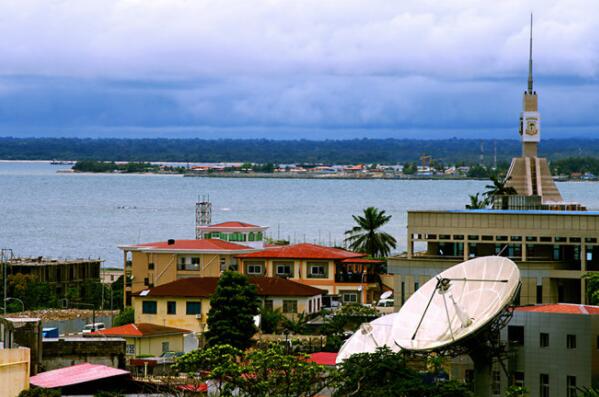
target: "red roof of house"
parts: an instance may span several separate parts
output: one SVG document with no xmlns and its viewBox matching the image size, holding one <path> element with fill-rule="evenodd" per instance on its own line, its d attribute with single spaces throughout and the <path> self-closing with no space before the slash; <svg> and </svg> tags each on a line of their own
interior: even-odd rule
<svg viewBox="0 0 599 397">
<path fill-rule="evenodd" d="M 231 228 L 253 228 L 262 227 L 260 226 L 251 224 L 243 222 L 235 221 L 227 221 L 229 222 L 224 222 L 216 224 L 209 225 L 208 227 Z"/>
<path fill-rule="evenodd" d="M 184 278 L 149 289 L 149 293 L 142 295 L 145 297 L 195 297 L 208 298 L 215 292 L 219 277 L 197 277 L 195 278 Z M 309 297 L 323 294 L 326 291 L 286 279 L 278 277 L 250 277 L 249 281 L 257 287 L 257 294 L 260 296 L 304 296 Z M 140 296 L 140 292 L 133 295 Z"/>
<path fill-rule="evenodd" d="M 128 375 L 129 371 L 114 368 L 102 365 L 98 365 L 87 363 L 75 365 L 69 367 L 43 372 L 31 377 L 30 384 L 42 388 L 58 388 L 108 378 L 118 376 Z"/>
<path fill-rule="evenodd" d="M 131 246 L 137 248 L 168 250 L 196 250 L 203 251 L 201 250 L 212 251 L 225 251 L 229 250 L 233 251 L 246 250 L 252 249 L 252 248 L 244 245 L 233 243 L 218 239 L 195 239 L 191 240 L 174 240 L 174 244 L 169 244 L 168 241 L 145 243 Z"/>
<path fill-rule="evenodd" d="M 384 261 L 376 260 L 372 259 L 358 258 L 349 258 L 341 260 L 342 263 L 363 264 L 377 264 L 384 263 Z"/>
<path fill-rule="evenodd" d="M 279 248 L 270 248 L 265 250 L 239 255 L 236 257 L 243 258 L 275 258 L 298 259 L 335 259 L 357 258 L 364 257 L 366 254 L 356 253 L 342 249 L 306 243 L 282 246 Z"/>
<path fill-rule="evenodd" d="M 152 324 L 146 323 L 141 323 L 137 324 L 128 324 L 124 325 L 97 331 L 90 333 L 91 336 L 109 336 L 132 337 L 148 337 L 164 335 L 181 334 L 186 334 L 192 332 L 188 330 Z"/>
<path fill-rule="evenodd" d="M 317 352 L 309 355 L 308 361 L 313 362 L 320 365 L 331 366 L 335 366 L 338 353 L 330 352 Z"/>
<path fill-rule="evenodd" d="M 525 306 L 516 307 L 515 310 L 519 312 L 531 312 L 548 313 L 571 314 L 594 315 L 599 314 L 599 306 L 584 305 L 578 304 L 572 304 L 559 303 L 555 304 L 541 304 L 537 305 Z"/>
</svg>

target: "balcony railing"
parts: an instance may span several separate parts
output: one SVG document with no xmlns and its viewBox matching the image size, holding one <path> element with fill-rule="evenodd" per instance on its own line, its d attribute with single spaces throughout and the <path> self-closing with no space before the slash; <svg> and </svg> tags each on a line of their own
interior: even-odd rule
<svg viewBox="0 0 599 397">
<path fill-rule="evenodd" d="M 335 282 L 340 283 L 373 283 L 377 281 L 377 275 L 373 274 L 359 274 L 361 273 L 347 274 L 339 273 L 335 275 Z"/>
</svg>

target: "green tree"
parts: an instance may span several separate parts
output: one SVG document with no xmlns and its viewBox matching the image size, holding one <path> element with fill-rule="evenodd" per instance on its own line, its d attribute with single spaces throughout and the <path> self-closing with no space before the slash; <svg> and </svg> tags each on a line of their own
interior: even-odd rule
<svg viewBox="0 0 599 397">
<path fill-rule="evenodd" d="M 374 207 L 369 207 L 364 210 L 363 215 L 354 215 L 352 216 L 357 225 L 345 232 L 346 238 L 345 240 L 353 251 L 366 253 L 372 257 L 385 257 L 389 255 L 390 251 L 396 247 L 396 239 L 389 234 L 378 230 L 391 220 L 391 215 L 386 215 L 384 210 L 379 210 Z"/>
<path fill-rule="evenodd" d="M 127 324 L 134 323 L 134 309 L 131 307 L 127 307 L 123 309 L 113 318 L 113 320 L 112 325 L 116 327 L 117 326 L 125 325 Z"/>
<path fill-rule="evenodd" d="M 39 282 L 35 275 L 25 275 L 18 273 L 14 275 L 9 275 L 7 280 L 8 290 L 8 296 L 20 299 L 23 303 L 26 310 L 42 309 L 57 306 L 57 299 L 55 290 L 48 285 L 50 284 Z M 12 302 L 8 307 L 20 310 L 21 304 L 16 305 Z"/>
<path fill-rule="evenodd" d="M 509 386 L 505 393 L 505 397 L 525 397 L 529 396 L 529 392 L 527 388 L 522 386 Z"/>
<path fill-rule="evenodd" d="M 41 389 L 43 388 L 32 387 L 31 389 L 22 391 L 18 396 L 19 397 L 60 397 L 61 395 L 60 391 L 59 390 L 49 389 Z"/>
<path fill-rule="evenodd" d="M 257 330 L 254 321 L 254 317 L 259 311 L 259 304 L 255 286 L 251 284 L 246 276 L 236 272 L 228 271 L 223 273 L 219 279 L 216 289 L 210 300 L 211 307 L 208 316 L 208 330 L 205 334 L 208 345 L 212 346 L 226 344 L 245 350 L 253 344 L 252 339 Z"/>
<path fill-rule="evenodd" d="M 188 353 L 177 360 L 175 367 L 181 371 L 200 373 L 203 380 L 211 379 L 216 380 L 220 396 L 232 396 L 235 389 L 241 397 L 263 396 L 290 397 L 309 397 L 315 395 L 326 386 L 326 371 L 324 367 L 308 361 L 306 355 L 300 354 L 287 354 L 283 346 L 277 345 L 271 345 L 264 349 L 249 350 L 245 352 L 230 345 L 218 345 Z"/>
<path fill-rule="evenodd" d="M 592 305 L 599 305 L 599 273 L 594 272 L 590 273 L 586 273 L 583 277 L 586 281 L 586 291 L 588 298 L 589 303 Z"/>
<path fill-rule="evenodd" d="M 418 167 L 416 163 L 405 163 L 403 169 L 403 174 L 408 175 L 412 175 L 416 173 L 417 171 L 417 167 Z"/>
<path fill-rule="evenodd" d="M 488 178 L 490 175 L 489 169 L 484 166 L 476 164 L 469 168 L 468 173 L 467 171 L 467 176 L 471 178 Z"/>
<path fill-rule="evenodd" d="M 584 387 L 582 388 L 578 388 L 577 396 L 582 397 L 599 397 L 599 388 L 590 387 Z"/>
<path fill-rule="evenodd" d="M 265 308 L 261 308 L 260 313 L 261 314 L 260 329 L 263 333 L 268 334 L 276 333 L 281 327 L 284 317 L 279 308 L 275 310 Z"/>
<path fill-rule="evenodd" d="M 483 193 L 487 200 L 492 200 L 495 196 L 514 195 L 518 193 L 512 186 L 507 186 L 507 183 L 512 177 L 502 178 L 496 175 L 492 175 L 490 178 L 491 180 L 491 184 L 484 186 L 487 190 Z"/>
<path fill-rule="evenodd" d="M 476 193 L 475 195 L 469 195 L 470 203 L 466 205 L 466 209 L 485 209 L 488 204 L 488 202 L 486 198 L 484 198 L 480 197 L 480 193 Z"/>
</svg>

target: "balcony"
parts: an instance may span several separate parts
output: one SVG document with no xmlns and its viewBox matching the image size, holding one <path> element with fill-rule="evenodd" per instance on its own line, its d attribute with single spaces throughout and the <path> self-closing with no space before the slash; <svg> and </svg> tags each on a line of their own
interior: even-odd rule
<svg viewBox="0 0 599 397">
<path fill-rule="evenodd" d="M 335 283 L 373 283 L 377 282 L 377 276 L 376 274 L 344 273 L 339 273 L 335 275 Z"/>
</svg>

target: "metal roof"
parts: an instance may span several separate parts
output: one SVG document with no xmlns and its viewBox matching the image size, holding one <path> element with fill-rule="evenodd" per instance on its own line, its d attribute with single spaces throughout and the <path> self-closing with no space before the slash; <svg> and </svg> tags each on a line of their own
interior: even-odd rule
<svg viewBox="0 0 599 397">
<path fill-rule="evenodd" d="M 114 368 L 102 365 L 98 365 L 87 363 L 84 363 L 68 367 L 44 372 L 31 377 L 29 382 L 33 385 L 42 388 L 59 388 L 117 376 L 129 375 L 129 371 Z"/>
</svg>

